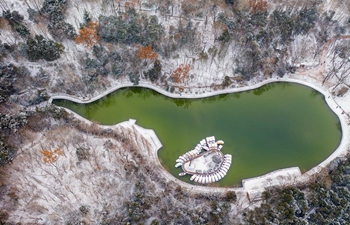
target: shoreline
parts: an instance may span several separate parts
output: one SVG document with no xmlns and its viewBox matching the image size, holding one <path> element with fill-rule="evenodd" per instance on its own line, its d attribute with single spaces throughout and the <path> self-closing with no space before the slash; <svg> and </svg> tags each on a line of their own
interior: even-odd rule
<svg viewBox="0 0 350 225">
<path fill-rule="evenodd" d="M 144 128 L 136 124 L 136 120 L 131 119 L 114 125 L 102 127 L 110 127 L 120 125 L 134 126 L 138 130 L 150 141 L 160 143 L 155 145 L 155 150 L 152 155 L 153 160 L 156 161 L 163 175 L 169 180 L 181 184 L 181 186 L 192 190 L 194 188 L 198 191 L 211 191 L 209 192 L 223 191 L 228 189 L 235 191 L 237 195 L 244 195 L 249 194 L 251 199 L 255 197 L 259 197 L 261 193 L 265 188 L 278 185 L 294 185 L 298 183 L 306 182 L 323 169 L 333 160 L 339 157 L 344 157 L 348 152 L 350 145 L 350 124 L 347 123 L 348 118 L 341 106 L 335 101 L 334 97 L 325 86 L 321 86 L 314 80 L 308 77 L 304 77 L 300 74 L 296 74 L 291 77 L 287 76 L 282 78 L 270 78 L 257 83 L 250 81 L 252 84 L 242 87 L 226 88 L 228 89 L 206 92 L 201 94 L 175 93 L 170 93 L 150 83 L 146 82 L 136 85 L 129 83 L 117 85 L 102 93 L 92 98 L 82 99 L 73 96 L 63 95 L 55 95 L 50 97 L 49 103 L 56 99 L 64 99 L 83 104 L 94 102 L 119 89 L 127 87 L 141 87 L 151 89 L 170 98 L 203 98 L 223 94 L 242 92 L 256 89 L 268 84 L 278 82 L 282 82 L 295 83 L 307 86 L 317 91 L 323 95 L 326 103 L 333 112 L 337 115 L 341 125 L 342 136 L 338 147 L 327 158 L 311 169 L 302 174 L 298 167 L 285 168 L 273 171 L 261 176 L 243 179 L 241 187 L 228 188 L 222 187 L 210 187 L 193 185 L 179 180 L 163 168 L 159 160 L 157 153 L 162 146 L 160 141 L 153 129 Z M 91 123 L 90 121 L 65 108 L 67 111 L 71 112 L 81 120 Z"/>
<path fill-rule="evenodd" d="M 259 82 L 252 84 L 254 85 L 249 85 L 241 87 L 234 87 L 221 90 L 216 90 L 199 94 L 177 93 L 173 93 L 166 91 L 150 82 L 143 82 L 138 85 L 133 85 L 133 83 L 129 82 L 122 84 L 117 85 L 92 98 L 83 98 L 83 99 L 69 95 L 65 94 L 51 96 L 48 103 L 52 103 L 53 100 L 63 100 L 61 99 L 72 101 L 76 103 L 85 104 L 91 103 L 97 101 L 106 96 L 122 88 L 135 87 L 147 88 L 155 91 L 165 96 L 173 98 L 196 99 L 210 97 L 222 94 L 227 94 L 236 93 L 253 90 L 259 88 L 263 86 L 271 83 L 282 82 L 287 82 L 296 83 L 310 87 L 316 90 L 325 96 L 325 90 L 322 89 L 322 87 L 316 85 L 296 78 L 270 78 Z"/>
</svg>

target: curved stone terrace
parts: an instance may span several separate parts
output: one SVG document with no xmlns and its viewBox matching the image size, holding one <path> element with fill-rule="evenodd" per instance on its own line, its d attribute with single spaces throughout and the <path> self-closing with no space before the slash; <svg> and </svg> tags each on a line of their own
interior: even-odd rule
<svg viewBox="0 0 350 225">
<path fill-rule="evenodd" d="M 220 140 L 216 142 L 214 135 L 205 139 L 201 140 L 199 144 L 192 150 L 187 152 L 179 157 L 176 161 L 175 167 L 179 167 L 181 166 L 184 172 L 180 172 L 179 176 L 183 176 L 187 174 L 193 175 L 189 180 L 204 184 L 217 182 L 218 181 L 225 177 L 231 165 L 232 157 L 230 154 L 224 155 L 220 150 L 222 149 L 224 142 Z"/>
</svg>

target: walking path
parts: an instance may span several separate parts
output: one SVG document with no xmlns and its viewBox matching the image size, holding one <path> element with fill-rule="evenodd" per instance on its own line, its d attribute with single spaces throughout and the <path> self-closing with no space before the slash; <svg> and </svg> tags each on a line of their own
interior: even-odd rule
<svg viewBox="0 0 350 225">
<path fill-rule="evenodd" d="M 350 146 L 350 120 L 348 112 L 350 112 L 350 95 L 348 92 L 344 97 L 338 98 L 332 95 L 329 91 L 334 84 L 330 81 L 328 81 L 322 85 L 326 67 L 325 64 L 328 47 L 335 41 L 344 38 L 350 38 L 350 36 L 343 37 L 335 38 L 328 41 L 324 46 L 321 53 L 320 60 L 321 64 L 308 70 L 298 71 L 294 74 L 289 74 L 282 78 L 272 78 L 256 83 L 250 80 L 249 85 L 242 87 L 236 87 L 227 89 L 208 92 L 200 94 L 178 93 L 170 93 L 159 87 L 149 82 L 143 82 L 136 86 L 152 89 L 162 94 L 172 98 L 200 98 L 229 93 L 237 92 L 241 92 L 258 88 L 264 85 L 275 82 L 292 82 L 308 86 L 316 90 L 324 95 L 325 100 L 329 106 L 339 118 L 342 130 L 342 139 L 340 144 L 336 150 L 328 158 L 312 169 L 302 174 L 299 168 L 295 167 L 278 170 L 262 176 L 253 178 L 246 179 L 242 181 L 242 187 L 236 188 L 229 188 L 235 191 L 238 197 L 248 196 L 249 201 L 260 198 L 262 192 L 267 187 L 278 185 L 292 185 L 301 182 L 309 181 L 314 175 L 318 173 L 324 168 L 333 160 L 338 157 L 343 157 L 349 152 Z M 179 180 L 173 176 L 161 166 L 158 157 L 157 152 L 162 146 L 160 141 L 153 130 L 145 129 L 135 124 L 136 120 L 130 120 L 116 125 L 132 127 L 139 131 L 153 146 L 154 150 L 151 155 L 152 160 L 157 164 L 158 171 L 163 177 L 169 181 L 173 181 L 185 188 L 198 192 L 208 192 L 212 193 L 226 191 L 227 188 L 196 186 L 189 184 Z M 95 101 L 120 88 L 134 86 L 130 81 L 125 83 L 118 85 L 93 98 L 80 99 L 74 96 L 62 95 L 52 96 L 49 101 L 50 103 L 55 99 L 64 99 L 80 103 L 89 103 Z M 79 118 L 89 123 L 90 122 L 74 113 Z"/>
<path fill-rule="evenodd" d="M 330 46 L 336 41 L 344 39 L 349 39 L 350 37 L 349 35 L 345 35 L 343 36 L 335 37 L 327 41 L 324 45 L 321 51 L 320 60 L 320 61 L 319 65 L 314 68 L 306 70 L 300 71 L 300 75 L 307 76 L 314 78 L 316 80 L 321 84 L 322 84 L 323 80 L 326 76 L 326 64 L 327 54 Z M 328 80 L 326 80 L 323 85 L 329 88 L 334 85 Z"/>
<path fill-rule="evenodd" d="M 346 114 L 342 114 L 343 110 L 341 105 L 334 101 L 333 97 L 326 88 L 317 83 L 311 78 L 298 75 L 293 75 L 293 77 L 267 79 L 262 82 L 243 87 L 221 90 L 208 93 L 198 94 L 180 94 L 167 92 L 149 83 L 143 83 L 137 86 L 153 89 L 164 95 L 174 98 L 182 97 L 183 98 L 199 98 L 228 93 L 239 92 L 255 89 L 267 84 L 275 82 L 290 82 L 302 84 L 310 87 L 325 95 L 325 100 L 331 109 L 338 115 L 341 125 L 343 133 L 341 142 L 338 148 L 324 161 L 317 166 L 302 175 L 300 169 L 294 167 L 275 171 L 259 177 L 242 180 L 243 187 L 233 189 L 237 192 L 245 193 L 249 192 L 251 196 L 255 193 L 259 193 L 267 187 L 275 185 L 286 185 L 309 180 L 310 176 L 316 174 L 330 162 L 337 157 L 342 157 L 347 154 L 350 146 L 350 127 L 348 123 L 348 118 Z M 135 126 L 140 133 L 152 143 L 154 143 L 154 151 L 152 157 L 155 162 L 157 162 L 159 168 L 162 173 L 168 180 L 172 180 L 190 189 L 195 187 L 199 191 L 222 191 L 222 188 L 210 188 L 199 186 L 194 186 L 179 180 L 174 177 L 163 168 L 160 163 L 158 157 L 157 152 L 162 146 L 160 141 L 157 137 L 153 130 L 144 129 L 135 124 L 136 120 L 131 120 L 119 124 L 123 126 Z M 125 84 L 114 87 L 113 89 L 91 99 L 80 99 L 72 96 L 60 95 L 51 97 L 50 102 L 54 99 L 65 99 L 80 103 L 87 103 L 95 101 L 104 96 L 120 88 L 131 86 L 131 84 Z M 85 119 L 77 115 L 81 120 L 87 120 Z M 295 77 L 303 77 L 301 79 Z"/>
</svg>

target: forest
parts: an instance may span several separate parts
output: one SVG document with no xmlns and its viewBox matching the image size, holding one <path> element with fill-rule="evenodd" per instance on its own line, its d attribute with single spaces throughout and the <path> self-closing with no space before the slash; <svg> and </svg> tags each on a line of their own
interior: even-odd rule
<svg viewBox="0 0 350 225">
<path fill-rule="evenodd" d="M 192 93 L 193 88 L 202 93 L 210 91 L 246 86 L 272 77 L 284 77 L 325 64 L 321 62 L 322 54 L 327 55 L 324 77 L 317 77 L 324 86 L 333 81 L 332 92 L 337 97 L 348 95 L 350 62 L 350 4 L 345 0 L 293 0 L 289 1 L 271 0 L 189 0 L 185 1 L 155 0 L 25 0 L 21 1 L 0 0 L 0 209 L 0 224 L 225 224 L 350 224 L 349 208 L 350 192 L 350 157 L 336 159 L 316 177 L 307 183 L 294 186 L 279 186 L 266 189 L 258 199 L 249 199 L 248 203 L 240 201 L 243 197 L 231 190 L 206 192 L 198 192 L 182 187 L 175 182 L 161 177 L 156 172 L 164 168 L 152 169 L 151 146 L 138 132 L 136 128 L 117 126 L 110 129 L 92 122 L 80 121 L 64 110 L 49 103 L 50 95 L 66 95 L 87 99 L 100 94 L 118 84 L 137 85 L 141 83 L 154 85 L 172 93 Z M 76 185 L 84 187 L 81 192 Z"/>
</svg>

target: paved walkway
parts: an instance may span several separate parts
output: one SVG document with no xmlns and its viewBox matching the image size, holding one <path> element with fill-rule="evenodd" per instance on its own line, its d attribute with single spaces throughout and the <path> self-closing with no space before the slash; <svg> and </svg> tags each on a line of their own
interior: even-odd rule
<svg viewBox="0 0 350 225">
<path fill-rule="evenodd" d="M 350 126 L 348 123 L 349 118 L 343 112 L 341 105 L 335 102 L 332 95 L 329 93 L 327 88 L 319 84 L 313 79 L 309 77 L 303 76 L 297 74 L 292 77 L 280 78 L 273 78 L 265 80 L 259 83 L 253 83 L 248 86 L 215 91 L 209 93 L 197 94 L 186 94 L 170 93 L 149 83 L 142 83 L 137 86 L 149 88 L 169 97 L 176 98 L 201 98 L 221 94 L 245 91 L 258 88 L 264 85 L 275 82 L 290 82 L 302 84 L 312 88 L 323 94 L 328 105 L 338 116 L 340 121 L 343 133 L 341 142 L 338 148 L 325 160 L 317 166 L 303 174 L 301 174 L 300 169 L 296 167 L 279 170 L 270 173 L 259 177 L 246 179 L 242 181 L 243 187 L 231 189 L 240 195 L 245 195 L 245 193 L 249 193 L 252 195 L 261 193 L 266 187 L 277 185 L 286 185 L 306 181 L 312 176 L 328 165 L 335 158 L 344 156 L 348 153 L 350 145 Z M 130 120 L 119 124 L 123 126 L 133 126 L 148 140 L 153 144 L 154 150 L 152 156 L 153 160 L 157 163 L 163 176 L 168 180 L 174 181 L 184 187 L 191 189 L 195 188 L 198 191 L 204 192 L 207 191 L 213 192 L 227 190 L 226 188 L 216 188 L 190 185 L 190 184 L 180 181 L 165 170 L 161 165 L 158 158 L 157 152 L 162 146 L 160 141 L 153 130 L 145 129 L 135 124 L 136 120 Z M 91 99 L 81 99 L 71 96 L 63 95 L 51 96 L 50 103 L 54 99 L 65 99 L 80 103 L 87 103 L 95 101 L 116 90 L 125 87 L 134 86 L 130 83 L 119 85 Z M 86 119 L 74 114 L 79 118 L 88 122 Z"/>
</svg>

